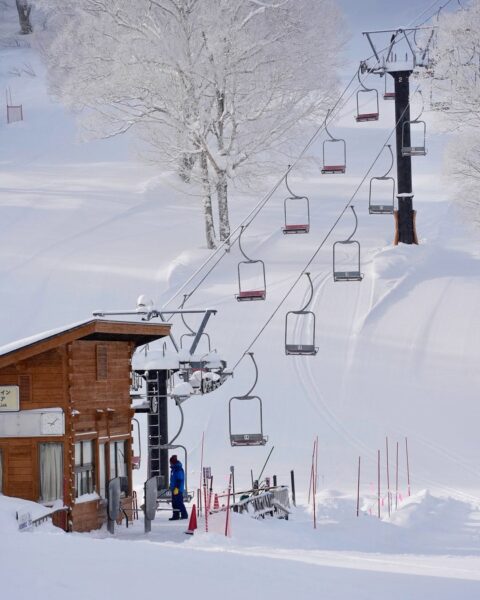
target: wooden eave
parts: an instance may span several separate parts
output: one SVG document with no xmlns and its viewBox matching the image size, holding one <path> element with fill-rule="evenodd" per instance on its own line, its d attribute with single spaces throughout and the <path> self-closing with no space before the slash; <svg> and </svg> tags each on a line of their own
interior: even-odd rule
<svg viewBox="0 0 480 600">
<path fill-rule="evenodd" d="M 37 340 L 15 349 L 0 356 L 0 369 L 19 361 L 24 360 L 77 340 L 118 341 L 132 342 L 135 347 L 149 343 L 169 335 L 171 326 L 165 323 L 157 324 L 142 322 L 112 321 L 107 320 L 94 319 Z"/>
</svg>

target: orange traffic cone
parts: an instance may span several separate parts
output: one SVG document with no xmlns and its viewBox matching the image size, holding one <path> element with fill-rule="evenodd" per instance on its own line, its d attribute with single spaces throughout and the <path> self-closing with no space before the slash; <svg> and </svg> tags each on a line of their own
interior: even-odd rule
<svg viewBox="0 0 480 600">
<path fill-rule="evenodd" d="M 189 523 L 188 528 L 185 532 L 185 534 L 192 535 L 194 534 L 195 529 L 197 529 L 197 515 L 195 503 L 192 507 Z"/>
<path fill-rule="evenodd" d="M 214 510 L 218 510 L 220 508 L 218 495 L 219 494 L 215 493 L 214 500 L 214 504 L 213 508 Z"/>
</svg>

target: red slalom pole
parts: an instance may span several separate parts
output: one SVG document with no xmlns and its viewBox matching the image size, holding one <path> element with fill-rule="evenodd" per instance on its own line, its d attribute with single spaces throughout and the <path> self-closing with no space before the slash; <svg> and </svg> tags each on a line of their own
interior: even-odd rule
<svg viewBox="0 0 480 600">
<path fill-rule="evenodd" d="M 313 485 L 313 511 L 314 527 L 316 530 L 316 486 L 317 474 L 315 466 L 317 461 L 315 460 L 317 453 L 317 444 L 318 438 L 315 439 L 314 446 L 314 452 L 312 457 Z"/>
<path fill-rule="evenodd" d="M 202 432 L 201 454 L 200 478 L 200 490 L 202 487 L 203 469 L 204 449 L 204 440 L 205 432 Z M 200 504 L 199 509 L 199 514 L 201 514 L 202 508 Z"/>
<path fill-rule="evenodd" d="M 411 494 L 410 481 L 409 460 L 408 445 L 407 437 L 405 437 L 406 456 L 407 476 L 407 485 L 408 497 Z"/>
<path fill-rule="evenodd" d="M 388 437 L 386 437 L 386 465 L 387 487 L 387 500 L 388 514 L 390 518 L 391 512 L 390 491 L 389 465 L 389 454 Z"/>
<path fill-rule="evenodd" d="M 359 455 L 358 461 L 358 465 L 357 484 L 357 507 L 356 512 L 357 518 L 359 515 L 359 501 L 360 481 L 360 470 L 361 458 Z"/>
</svg>

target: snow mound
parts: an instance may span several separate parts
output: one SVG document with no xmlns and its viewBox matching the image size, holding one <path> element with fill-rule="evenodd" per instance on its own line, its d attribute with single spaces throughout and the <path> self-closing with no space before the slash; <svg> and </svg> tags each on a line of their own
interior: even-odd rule
<svg viewBox="0 0 480 600">
<path fill-rule="evenodd" d="M 18 525 L 17 515 L 29 513 L 33 520 L 40 518 L 52 512 L 52 507 L 47 507 L 37 503 L 14 497 L 5 496 L 0 493 L 0 538 L 5 534 L 20 533 Z M 41 524 L 42 531 L 49 530 L 59 532 L 63 531 L 56 527 L 49 520 Z M 60 500 L 57 508 L 64 506 Z M 35 526 L 32 531 L 38 530 Z"/>
</svg>

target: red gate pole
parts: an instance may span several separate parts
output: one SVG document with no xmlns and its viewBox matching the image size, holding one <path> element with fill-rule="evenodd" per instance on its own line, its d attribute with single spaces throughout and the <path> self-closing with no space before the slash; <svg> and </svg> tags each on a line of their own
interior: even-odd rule
<svg viewBox="0 0 480 600">
<path fill-rule="evenodd" d="M 389 518 L 391 513 L 390 491 L 389 465 L 389 452 L 388 441 L 388 437 L 386 437 L 386 465 L 387 487 L 387 502 L 388 512 Z"/>
<path fill-rule="evenodd" d="M 360 482 L 360 470 L 361 458 L 359 455 L 358 462 L 358 466 L 357 485 L 357 507 L 356 512 L 357 518 L 359 515 L 359 502 Z"/>
<path fill-rule="evenodd" d="M 200 478 L 200 489 L 202 488 L 203 468 L 204 448 L 204 438 L 205 432 L 202 432 L 201 454 Z M 202 512 L 201 502 L 199 508 L 199 514 L 203 513 Z"/>
<path fill-rule="evenodd" d="M 408 444 L 407 437 L 405 437 L 406 455 L 407 475 L 407 487 L 408 495 L 409 497 L 411 493 L 410 484 L 410 476 L 409 465 L 409 461 Z"/>
<path fill-rule="evenodd" d="M 312 477 L 313 485 L 313 511 L 314 527 L 316 530 L 316 486 L 317 474 L 315 466 L 316 464 L 316 458 L 318 450 L 317 445 L 318 438 L 316 438 L 314 442 L 314 452 L 312 458 L 312 465 L 313 479 Z"/>
</svg>

